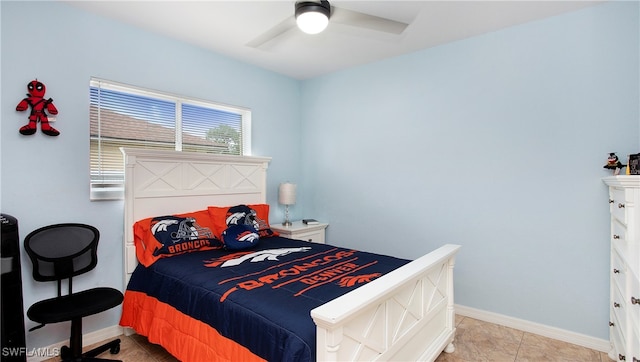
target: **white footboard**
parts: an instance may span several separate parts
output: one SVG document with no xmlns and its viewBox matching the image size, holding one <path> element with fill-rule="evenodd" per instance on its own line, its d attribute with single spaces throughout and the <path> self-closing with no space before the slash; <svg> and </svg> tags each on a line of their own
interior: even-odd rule
<svg viewBox="0 0 640 362">
<path fill-rule="evenodd" d="M 312 310 L 311 315 L 317 326 L 317 361 L 372 361 L 434 361 L 442 351 L 453 352 L 453 341 L 455 333 L 453 287 L 453 271 L 455 255 L 461 246 L 448 244 L 353 291 Z"/>
</svg>

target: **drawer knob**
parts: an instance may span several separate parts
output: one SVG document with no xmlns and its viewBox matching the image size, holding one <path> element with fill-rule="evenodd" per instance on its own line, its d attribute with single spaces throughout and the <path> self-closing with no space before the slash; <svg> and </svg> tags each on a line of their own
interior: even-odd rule
<svg viewBox="0 0 640 362">
<path fill-rule="evenodd" d="M 621 203 L 618 203 L 618 208 L 625 208 L 625 204 Z"/>
<path fill-rule="evenodd" d="M 613 235 L 613 239 L 620 239 L 620 236 L 615 234 Z"/>
<path fill-rule="evenodd" d="M 626 358 L 624 355 L 620 354 L 618 356 L 619 360 L 623 361 L 627 359 Z"/>
<path fill-rule="evenodd" d="M 613 303 L 614 308 L 619 308 L 620 306 L 620 304 L 616 302 Z"/>
<path fill-rule="evenodd" d="M 609 324 L 610 328 L 611 327 L 615 326 L 615 323 L 614 323 L 610 321 Z"/>
<path fill-rule="evenodd" d="M 636 304 L 640 305 L 640 299 L 636 298 L 632 296 L 631 298 L 631 302 L 632 304 Z"/>
<path fill-rule="evenodd" d="M 609 203 L 611 204 L 615 202 L 614 201 L 613 199 L 609 199 Z"/>
<path fill-rule="evenodd" d="M 620 270 L 619 269 L 615 269 L 614 267 L 613 272 L 615 274 L 619 274 L 620 272 Z"/>
</svg>

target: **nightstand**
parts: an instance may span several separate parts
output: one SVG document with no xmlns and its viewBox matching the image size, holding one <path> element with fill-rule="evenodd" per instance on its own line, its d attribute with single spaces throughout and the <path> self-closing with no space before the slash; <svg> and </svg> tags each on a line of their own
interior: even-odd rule
<svg viewBox="0 0 640 362">
<path fill-rule="evenodd" d="M 329 223 L 323 223 L 308 225 L 303 224 L 302 221 L 294 221 L 291 226 L 284 226 L 281 224 L 271 225 L 271 229 L 278 232 L 282 236 L 288 238 L 302 240 L 309 242 L 325 244 L 325 230 Z"/>
</svg>

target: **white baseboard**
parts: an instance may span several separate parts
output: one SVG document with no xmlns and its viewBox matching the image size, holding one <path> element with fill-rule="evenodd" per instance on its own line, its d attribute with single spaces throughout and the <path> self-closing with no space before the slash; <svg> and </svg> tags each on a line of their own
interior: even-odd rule
<svg viewBox="0 0 640 362">
<path fill-rule="evenodd" d="M 85 334 L 83 334 L 83 347 L 84 347 L 103 341 L 114 338 L 123 334 L 123 328 L 117 325 L 115 325 L 100 330 Z M 39 362 L 58 355 L 61 347 L 68 344 L 70 341 L 66 340 L 43 348 L 39 348 L 35 351 L 31 351 L 27 349 L 28 356 L 27 357 L 27 362 Z"/>
<path fill-rule="evenodd" d="M 495 313 L 455 304 L 455 310 L 456 314 L 504 326 L 554 339 L 607 353 L 611 350 L 609 341 L 562 329 Z"/>
</svg>

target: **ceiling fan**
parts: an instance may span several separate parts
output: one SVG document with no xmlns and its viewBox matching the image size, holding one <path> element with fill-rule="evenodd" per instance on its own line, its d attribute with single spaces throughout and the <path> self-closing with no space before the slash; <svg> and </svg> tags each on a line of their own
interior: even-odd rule
<svg viewBox="0 0 640 362">
<path fill-rule="evenodd" d="M 319 1 L 296 1 L 294 8 L 294 14 L 247 43 L 246 46 L 257 48 L 297 26 L 302 30 L 310 34 L 320 33 L 326 27 L 329 22 L 369 29 L 376 31 L 394 34 L 401 34 L 409 24 L 381 17 L 330 5 L 329 1 L 323 0 Z M 305 19 L 313 21 L 319 21 L 319 23 L 314 23 L 311 30 L 305 30 L 301 24 Z"/>
</svg>

